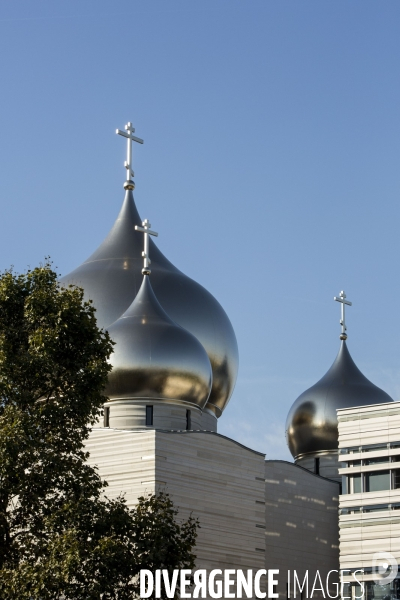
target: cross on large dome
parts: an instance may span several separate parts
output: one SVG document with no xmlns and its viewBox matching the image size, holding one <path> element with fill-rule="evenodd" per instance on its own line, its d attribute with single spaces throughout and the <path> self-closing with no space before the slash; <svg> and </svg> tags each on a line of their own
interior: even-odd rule
<svg viewBox="0 0 400 600">
<path fill-rule="evenodd" d="M 212 367 L 213 381 L 211 393 L 205 409 L 219 417 L 227 404 L 234 388 L 238 367 L 238 351 L 236 339 L 232 326 L 224 310 L 215 298 L 203 287 L 178 269 L 162 254 L 153 241 L 149 240 L 151 260 L 152 286 L 159 302 L 171 319 L 194 335 L 201 342 L 207 353 Z M 138 293 L 142 280 L 142 234 L 135 230 L 135 226 L 141 227 L 142 223 L 133 198 L 133 181 L 129 180 L 123 185 L 126 191 L 124 201 L 117 219 L 108 235 L 100 246 L 83 264 L 60 280 L 63 285 L 74 284 L 84 289 L 86 299 L 91 299 L 97 311 L 96 315 L 99 326 L 106 329 L 126 311 Z M 130 162 L 128 171 L 132 173 Z"/>
</svg>

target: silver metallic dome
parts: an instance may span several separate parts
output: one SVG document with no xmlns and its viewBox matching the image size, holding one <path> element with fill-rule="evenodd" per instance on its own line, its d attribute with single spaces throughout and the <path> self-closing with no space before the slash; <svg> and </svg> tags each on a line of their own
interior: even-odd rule
<svg viewBox="0 0 400 600">
<path fill-rule="evenodd" d="M 389 402 L 393 399 L 385 392 L 376 386 L 365 377 L 355 364 L 349 352 L 345 341 L 342 341 L 340 349 L 334 363 L 325 375 L 313 386 L 301 394 L 294 403 L 289 412 L 286 423 L 286 438 L 290 451 L 295 458 L 307 453 L 332 450 L 338 448 L 337 409 L 342 408 Z"/>
<path fill-rule="evenodd" d="M 194 335 L 206 350 L 212 367 L 213 377 L 212 390 L 206 407 L 219 417 L 231 397 L 236 379 L 238 367 L 238 348 L 233 328 L 225 312 L 215 298 L 204 288 L 177 269 L 158 249 L 154 242 L 150 240 L 152 283 L 156 295 L 161 305 L 173 321 Z M 128 189 L 119 215 L 111 231 L 97 250 L 79 267 L 61 279 L 63 285 L 74 284 L 84 289 L 86 299 L 92 299 L 97 312 L 96 314 L 99 326 L 108 329 L 130 306 L 141 285 L 142 247 L 142 235 L 135 230 L 135 225 L 141 226 L 141 221 L 134 202 L 132 191 Z"/>
<path fill-rule="evenodd" d="M 204 409 L 212 387 L 212 370 L 206 351 L 197 339 L 190 333 L 172 321 L 160 305 L 152 289 L 149 276 L 145 275 L 139 292 L 126 312 L 113 324 L 108 329 L 110 336 L 116 343 L 110 361 L 113 366 L 105 392 L 111 401 L 115 400 L 150 399 L 171 401 Z"/>
</svg>

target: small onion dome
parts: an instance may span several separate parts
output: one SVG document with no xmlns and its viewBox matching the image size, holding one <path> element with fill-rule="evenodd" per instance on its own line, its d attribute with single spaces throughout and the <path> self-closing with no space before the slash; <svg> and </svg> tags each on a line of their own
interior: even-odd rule
<svg viewBox="0 0 400 600">
<path fill-rule="evenodd" d="M 227 315 L 216 299 L 202 286 L 176 268 L 161 252 L 150 239 L 151 272 L 153 289 L 162 306 L 173 321 L 194 335 L 204 347 L 211 363 L 213 374 L 212 388 L 206 409 L 219 417 L 227 405 L 233 391 L 238 371 L 238 348 L 233 328 Z M 72 272 L 61 279 L 60 283 L 64 286 L 71 284 L 84 288 L 85 299 L 91 299 L 96 310 L 96 316 L 99 327 L 107 329 L 128 309 L 140 288 L 143 244 L 141 234 L 135 231 L 135 225 L 140 226 L 142 222 L 135 205 L 132 191 L 128 189 L 119 215 L 109 234 L 97 250 L 81 265 Z"/>
<path fill-rule="evenodd" d="M 392 398 L 385 392 L 370 381 L 363 375 L 354 362 L 349 352 L 345 341 L 342 341 L 340 349 L 334 363 L 325 375 L 313 386 L 301 394 L 294 403 L 289 412 L 286 423 L 286 438 L 291 453 L 295 459 L 304 454 L 338 449 L 338 438 L 337 409 L 390 402 Z"/>
<path fill-rule="evenodd" d="M 172 321 L 161 306 L 154 293 L 148 276 L 145 275 L 138 294 L 126 312 L 113 324 L 108 329 L 110 336 L 116 344 L 110 359 L 113 369 L 110 374 L 105 392 L 111 401 L 129 399 L 161 400 L 174 404 L 185 404 L 203 409 L 207 402 L 212 384 L 212 370 L 206 351 L 197 339 L 190 333 Z"/>
</svg>

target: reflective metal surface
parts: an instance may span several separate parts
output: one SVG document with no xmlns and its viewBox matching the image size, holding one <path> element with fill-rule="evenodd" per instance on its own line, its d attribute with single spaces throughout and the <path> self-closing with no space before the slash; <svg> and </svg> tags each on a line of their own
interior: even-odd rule
<svg viewBox="0 0 400 600">
<path fill-rule="evenodd" d="M 113 366 L 105 392 L 111 400 L 132 399 L 136 398 L 175 401 L 203 409 L 207 402 L 212 384 L 212 370 L 206 351 L 197 339 L 187 331 L 173 322 L 160 305 L 152 289 L 149 276 L 145 275 L 140 290 L 128 310 L 113 324 L 108 329 L 110 336 L 116 343 L 110 361 Z"/>
<path fill-rule="evenodd" d="M 150 239 L 151 272 L 152 285 L 159 302 L 171 319 L 196 336 L 204 347 L 209 357 L 213 373 L 213 384 L 207 407 L 219 417 L 230 399 L 236 379 L 238 367 L 238 352 L 236 338 L 231 324 L 225 312 L 215 298 L 200 285 L 185 275 L 167 260 Z M 132 191 L 127 190 L 122 208 L 115 224 L 102 244 L 80 267 L 60 280 L 63 285 L 73 284 L 83 287 L 85 291 L 85 298 L 91 298 L 97 310 L 97 318 L 100 326 L 106 328 L 119 318 L 127 309 L 136 295 L 141 284 L 142 252 L 143 245 L 142 234 L 135 230 L 135 225 L 141 226 L 142 221 L 134 203 Z"/>
<path fill-rule="evenodd" d="M 338 435 L 336 410 L 342 408 L 389 402 L 393 399 L 385 392 L 376 386 L 365 377 L 355 364 L 347 348 L 346 342 L 342 340 L 339 352 L 333 364 L 326 374 L 313 386 L 300 395 L 293 405 L 289 412 L 286 423 L 286 437 L 289 448 L 294 457 L 307 453 L 338 448 Z"/>
</svg>

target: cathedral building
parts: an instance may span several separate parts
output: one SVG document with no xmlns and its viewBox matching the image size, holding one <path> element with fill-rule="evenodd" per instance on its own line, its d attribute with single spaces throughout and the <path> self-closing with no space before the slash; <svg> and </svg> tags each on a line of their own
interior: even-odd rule
<svg viewBox="0 0 400 600">
<path fill-rule="evenodd" d="M 349 304 L 343 292 L 337 299 L 342 305 L 342 333 L 338 356 L 324 377 L 296 400 L 288 415 L 286 436 L 294 461 L 265 460 L 264 455 L 218 433 L 218 421 L 228 407 L 238 371 L 238 347 L 232 326 L 222 307 L 207 290 L 176 268 L 160 251 L 153 240 L 157 236 L 150 223 L 140 217 L 133 198 L 132 141 L 142 143 L 129 122 L 123 131 L 117 130 L 127 141 L 125 196 L 118 218 L 103 243 L 83 264 L 61 279 L 62 286 L 72 284 L 82 287 L 95 306 L 99 326 L 107 329 L 116 344 L 106 393 L 108 400 L 104 407 L 104 418 L 92 431 L 87 444 L 91 462 L 108 482 L 107 495 L 125 494 L 129 506 L 134 506 L 140 496 L 162 490 L 169 492 L 183 519 L 192 514 L 200 519 L 200 529 L 196 547 L 197 569 L 280 569 L 278 592 L 280 598 L 292 597 L 293 582 L 286 572 L 295 570 L 301 580 L 310 572 L 309 590 L 301 592 L 302 597 L 327 597 L 323 589 L 312 590 L 315 572 L 326 582 L 330 571 L 339 572 L 339 498 L 345 524 L 353 520 L 354 507 L 362 507 L 369 492 L 358 483 L 368 469 L 359 453 L 350 459 L 338 450 L 338 411 L 348 430 L 351 416 L 380 403 L 389 412 L 394 404 L 388 395 L 369 381 L 357 368 L 346 345 L 345 306 Z M 358 550 L 359 557 L 342 564 L 365 567 L 371 556 Z M 355 435 L 353 446 L 364 446 L 364 437 Z M 398 434 L 399 450 L 390 450 L 390 456 L 400 454 L 400 433 Z M 385 444 L 395 444 L 397 432 L 387 440 Z M 352 501 L 347 501 L 347 491 L 356 493 Z M 349 593 L 358 595 L 356 586 L 352 585 Z M 327 585 L 333 595 L 333 577 Z M 386 463 L 379 471 L 386 474 L 388 467 Z M 381 457 L 381 450 L 369 457 Z M 376 588 L 369 586 L 370 598 Z"/>
</svg>

